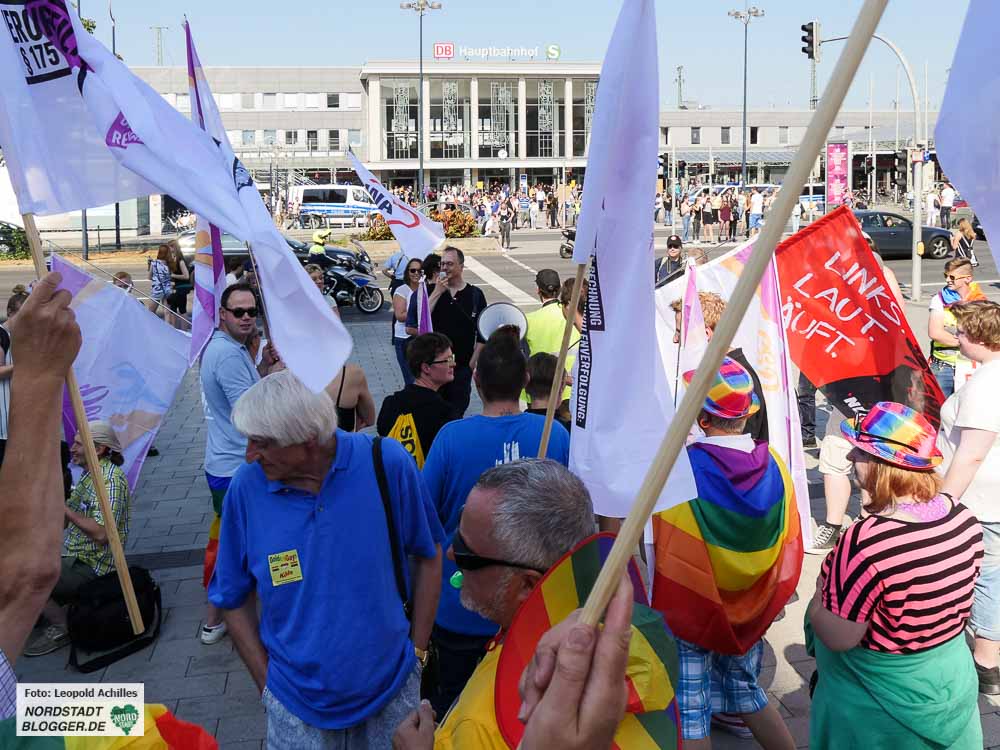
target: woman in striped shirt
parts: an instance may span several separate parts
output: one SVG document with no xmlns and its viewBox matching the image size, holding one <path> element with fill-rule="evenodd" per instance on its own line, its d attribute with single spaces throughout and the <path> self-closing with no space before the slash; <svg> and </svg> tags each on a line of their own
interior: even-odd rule
<svg viewBox="0 0 1000 750">
<path fill-rule="evenodd" d="M 983 551 L 982 527 L 969 510 L 940 491 L 940 480 L 933 470 L 942 460 L 935 443 L 936 433 L 924 416 L 901 404 L 882 401 L 863 418 L 843 421 L 841 432 L 854 446 L 851 456 L 863 487 L 870 494 L 869 515 L 848 528 L 825 561 L 806 618 L 807 645 L 816 657 L 818 677 L 811 710 L 810 747 L 815 748 L 982 748 L 982 734 L 977 701 L 978 681 L 969 650 L 961 636 L 972 605 L 974 583 L 979 573 Z"/>
</svg>

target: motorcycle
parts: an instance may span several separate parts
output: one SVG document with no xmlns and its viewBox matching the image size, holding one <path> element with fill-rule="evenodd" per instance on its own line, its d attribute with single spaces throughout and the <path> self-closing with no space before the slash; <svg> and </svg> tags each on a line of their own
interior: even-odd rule
<svg viewBox="0 0 1000 750">
<path fill-rule="evenodd" d="M 562 234 L 565 238 L 559 248 L 559 254 L 561 258 L 568 258 L 572 257 L 574 250 L 576 234 L 576 229 L 563 229 Z"/>
<path fill-rule="evenodd" d="M 325 258 L 328 262 L 324 264 L 324 294 L 333 296 L 339 306 L 347 306 L 353 304 L 363 313 L 369 315 L 377 313 L 384 305 L 384 296 L 382 290 L 378 288 L 374 265 L 369 255 L 360 245 L 355 245 L 361 248 L 356 252 L 331 248 L 327 249 Z M 314 257 L 308 262 L 316 262 Z"/>
</svg>

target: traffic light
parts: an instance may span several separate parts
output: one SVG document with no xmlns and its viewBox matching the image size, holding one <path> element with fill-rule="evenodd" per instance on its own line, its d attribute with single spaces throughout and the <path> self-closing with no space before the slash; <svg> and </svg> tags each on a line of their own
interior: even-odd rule
<svg viewBox="0 0 1000 750">
<path fill-rule="evenodd" d="M 665 154 L 661 154 L 658 158 L 659 164 L 659 168 L 664 180 L 668 180 L 669 166 L 669 156 Z"/>
<path fill-rule="evenodd" d="M 866 156 L 864 164 L 864 173 L 866 176 L 870 174 L 875 171 L 875 167 L 871 156 Z"/>
<path fill-rule="evenodd" d="M 819 22 L 814 20 L 800 26 L 803 33 L 801 39 L 802 45 L 802 51 L 811 61 L 820 62 L 820 48 L 821 42 Z"/>
<path fill-rule="evenodd" d="M 680 160 L 682 161 L 677 162 L 677 174 L 679 178 L 684 178 L 686 175 L 686 170 L 687 166 L 686 161 Z"/>
<path fill-rule="evenodd" d="M 906 187 L 909 169 L 909 155 L 907 150 L 899 150 L 894 153 L 894 168 L 892 184 Z"/>
</svg>

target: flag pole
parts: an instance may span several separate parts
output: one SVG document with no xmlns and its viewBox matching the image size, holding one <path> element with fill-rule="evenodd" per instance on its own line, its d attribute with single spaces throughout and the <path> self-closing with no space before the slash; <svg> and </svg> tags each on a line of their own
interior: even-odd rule
<svg viewBox="0 0 1000 750">
<path fill-rule="evenodd" d="M 100 466 L 75 373 L 71 367 L 66 374 L 66 384 L 70 397 L 78 430 L 85 454 L 87 467 L 97 494 L 106 533 L 134 634 L 141 635 L 145 628 L 128 569 L 127 562 L 110 503 L 103 473 Z M 41 278 L 46 272 L 46 268 L 39 234 L 32 213 L 25 213 L 22 218 L 37 277 Z"/>
<path fill-rule="evenodd" d="M 889 0 L 866 0 L 817 109 L 790 167 L 777 198 L 710 342 L 700 365 L 695 373 L 641 486 L 635 503 L 626 519 L 583 609 L 580 622 L 596 626 L 621 579 L 633 551 L 642 539 L 643 530 L 701 408 L 710 386 L 773 256 L 782 232 L 845 97 Z"/>
<path fill-rule="evenodd" d="M 543 430 L 539 447 L 538 458 L 545 458 L 551 435 L 556 407 L 564 387 L 564 375 L 569 343 L 574 326 L 575 316 L 582 290 L 584 279 L 590 268 L 591 258 L 586 263 L 578 265 L 570 300 L 569 307 L 566 311 L 566 321 L 554 376 L 550 391 Z"/>
</svg>

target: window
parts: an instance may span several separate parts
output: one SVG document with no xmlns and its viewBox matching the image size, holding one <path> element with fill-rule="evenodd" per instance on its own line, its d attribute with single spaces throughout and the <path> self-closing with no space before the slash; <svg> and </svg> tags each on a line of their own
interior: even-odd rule
<svg viewBox="0 0 1000 750">
<path fill-rule="evenodd" d="M 177 94 L 177 110 L 186 112 L 190 111 L 191 103 L 189 94 Z"/>
<path fill-rule="evenodd" d="M 263 108 L 267 110 L 273 110 L 277 108 L 277 93 L 264 93 L 262 100 Z"/>
<path fill-rule="evenodd" d="M 749 129 L 749 143 L 752 145 L 756 145 L 758 142 L 758 134 L 759 128 L 756 126 L 751 126 Z"/>
<path fill-rule="evenodd" d="M 789 144 L 789 126 L 778 126 L 778 144 Z"/>
<path fill-rule="evenodd" d="M 286 93 L 282 95 L 283 97 L 283 105 L 285 108 L 289 108 L 293 109 L 299 107 L 299 94 L 295 93 Z"/>
<path fill-rule="evenodd" d="M 665 145 L 670 145 L 670 128 L 666 126 L 663 130 L 663 141 Z"/>
<path fill-rule="evenodd" d="M 263 143 L 266 145 L 274 145 L 276 142 L 276 130 L 270 129 L 265 129 L 262 134 L 263 138 Z"/>
<path fill-rule="evenodd" d="M 221 110 L 230 110 L 234 108 L 234 95 L 230 93 L 218 94 L 218 105 Z"/>
<path fill-rule="evenodd" d="M 255 144 L 255 130 L 241 130 L 241 141 L 242 145 L 246 146 L 250 146 Z"/>
<path fill-rule="evenodd" d="M 721 127 L 721 144 L 726 145 L 731 145 L 731 127 L 726 127 Z"/>
<path fill-rule="evenodd" d="M 313 151 L 317 150 L 318 146 L 318 130 L 306 130 L 306 144 L 309 151 Z"/>
<path fill-rule="evenodd" d="M 347 202 L 347 188 L 304 188 L 302 196 L 302 204 L 321 203 L 343 204 Z"/>
<path fill-rule="evenodd" d="M 327 93 L 327 109 L 340 109 L 340 93 Z"/>
<path fill-rule="evenodd" d="M 879 214 L 872 213 L 870 214 L 863 214 L 861 217 L 861 223 L 863 228 L 882 228 L 882 222 Z"/>
<path fill-rule="evenodd" d="M 285 145 L 293 146 L 298 144 L 298 130 L 285 130 Z"/>
<path fill-rule="evenodd" d="M 692 145 L 700 145 L 701 141 L 701 127 L 691 127 L 690 141 Z"/>
<path fill-rule="evenodd" d="M 845 126 L 841 125 L 837 125 L 839 126 L 836 126 L 836 133 L 838 137 L 842 137 L 845 131 Z"/>
<path fill-rule="evenodd" d="M 240 95 L 241 105 L 241 109 L 248 110 L 253 110 L 255 105 L 255 99 L 254 94 L 250 93 L 250 94 L 245 93 Z"/>
<path fill-rule="evenodd" d="M 348 132 L 348 142 L 350 146 L 354 147 L 361 146 L 362 142 L 361 129 L 349 129 Z"/>
<path fill-rule="evenodd" d="M 306 108 L 317 109 L 320 105 L 320 95 L 316 93 L 306 93 L 305 96 L 305 104 Z"/>
<path fill-rule="evenodd" d="M 328 132 L 328 144 L 329 150 L 336 151 L 341 150 L 341 146 L 340 129 L 333 129 Z"/>
<path fill-rule="evenodd" d="M 346 109 L 351 110 L 361 110 L 361 93 L 350 93 L 345 95 L 347 100 L 346 105 Z"/>
</svg>

